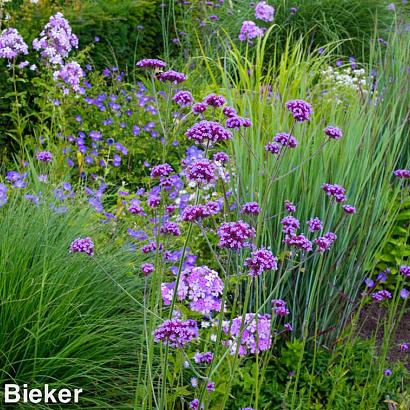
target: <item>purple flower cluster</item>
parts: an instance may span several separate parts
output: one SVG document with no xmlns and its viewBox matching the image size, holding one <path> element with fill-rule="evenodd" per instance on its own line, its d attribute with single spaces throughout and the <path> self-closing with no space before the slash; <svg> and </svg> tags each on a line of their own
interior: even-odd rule
<svg viewBox="0 0 410 410">
<path fill-rule="evenodd" d="M 153 167 L 150 174 L 151 177 L 154 178 L 168 177 L 170 174 L 174 172 L 173 168 L 168 163 L 164 163 Z"/>
<path fill-rule="evenodd" d="M 236 222 L 226 222 L 222 223 L 218 229 L 219 242 L 218 245 L 219 247 L 234 250 L 239 250 L 245 247 L 250 246 L 250 240 L 255 237 L 255 229 L 248 224 L 240 220 Z"/>
<path fill-rule="evenodd" d="M 224 163 L 229 161 L 229 156 L 224 152 L 217 152 L 219 153 L 215 153 L 213 157 L 213 160 L 216 162 Z"/>
<path fill-rule="evenodd" d="M 251 126 L 252 124 L 250 120 L 251 119 L 245 118 L 247 119 L 237 116 L 231 116 L 233 117 L 229 117 L 226 121 L 226 128 L 231 129 L 235 129 L 239 130 L 242 126 L 246 128 Z"/>
<path fill-rule="evenodd" d="M 141 60 L 136 63 L 136 66 L 140 68 L 155 69 L 162 69 L 166 67 L 166 62 L 162 61 L 163 60 L 157 59 L 146 58 Z"/>
<path fill-rule="evenodd" d="M 345 213 L 348 214 L 355 214 L 356 212 L 356 208 L 350 205 L 343 205 L 342 207 Z"/>
<path fill-rule="evenodd" d="M 208 105 L 202 102 L 201 102 L 193 105 L 192 109 L 195 114 L 200 114 L 206 111 L 208 106 Z"/>
<path fill-rule="evenodd" d="M 276 316 L 286 316 L 290 313 L 286 306 L 286 302 L 284 300 L 280 299 L 276 299 L 272 301 L 272 308 Z"/>
<path fill-rule="evenodd" d="M 241 41 L 252 40 L 256 38 L 261 37 L 264 35 L 264 30 L 259 27 L 252 21 L 244 21 L 241 28 L 239 36 L 239 40 Z"/>
<path fill-rule="evenodd" d="M 279 133 L 274 137 L 274 141 L 280 144 L 285 147 L 292 148 L 294 148 L 299 144 L 294 136 L 287 133 Z"/>
<path fill-rule="evenodd" d="M 198 339 L 199 333 L 197 324 L 194 319 L 189 319 L 184 321 L 177 318 L 172 319 L 164 321 L 153 333 L 155 343 L 161 342 L 165 345 L 177 348 L 182 348 L 193 340 Z"/>
<path fill-rule="evenodd" d="M 258 353 L 270 349 L 272 343 L 271 328 L 271 318 L 270 314 L 258 315 L 251 313 L 247 313 L 243 319 L 242 316 L 234 318 L 229 327 L 229 322 L 224 323 L 222 327 L 225 334 L 229 335 L 230 339 L 227 343 L 230 349 L 230 354 L 235 355 L 237 351 L 239 356 Z"/>
<path fill-rule="evenodd" d="M 309 232 L 321 231 L 323 229 L 323 225 L 321 220 L 319 218 L 315 217 L 316 218 L 309 219 L 307 222 L 307 224 L 309 228 Z"/>
<path fill-rule="evenodd" d="M 336 200 L 336 202 L 342 202 L 346 201 L 346 190 L 342 186 L 335 184 L 323 183 L 322 188 L 326 194 L 330 197 L 334 197 Z"/>
<path fill-rule="evenodd" d="M 211 106 L 215 108 L 219 108 L 226 104 L 226 100 L 224 96 L 213 94 L 209 94 L 209 95 L 205 97 L 203 101 L 206 105 Z"/>
<path fill-rule="evenodd" d="M 410 179 L 410 170 L 404 169 L 399 169 L 394 171 L 394 175 L 399 178 L 408 179 Z"/>
<path fill-rule="evenodd" d="M 401 265 L 400 268 L 400 273 L 404 276 L 408 278 L 410 278 L 410 265 Z"/>
<path fill-rule="evenodd" d="M 165 234 L 175 236 L 180 236 L 181 234 L 180 228 L 178 224 L 174 222 L 167 221 L 161 226 L 160 231 L 161 234 Z"/>
<path fill-rule="evenodd" d="M 386 290 L 381 290 L 371 294 L 372 299 L 379 302 L 392 298 L 392 296 L 390 292 Z"/>
<path fill-rule="evenodd" d="M 8 189 L 6 185 L 1 183 L 0 184 L 0 207 L 5 205 L 7 202 L 7 193 Z"/>
<path fill-rule="evenodd" d="M 5 58 L 9 60 L 13 60 L 22 54 L 27 55 L 28 53 L 28 46 L 24 41 L 22 37 L 16 29 L 12 28 L 6 28 L 0 35 L 0 58 Z"/>
<path fill-rule="evenodd" d="M 278 270 L 278 264 L 277 266 L 278 259 L 274 256 L 270 250 L 261 248 L 252 252 L 250 257 L 245 260 L 245 266 L 249 268 L 249 275 L 253 277 L 259 276 L 264 272 L 270 270 Z"/>
<path fill-rule="evenodd" d="M 342 138 L 343 134 L 341 129 L 333 126 L 328 126 L 324 129 L 324 133 L 331 138 L 337 140 L 341 138 Z"/>
<path fill-rule="evenodd" d="M 274 18 L 274 13 L 275 11 L 273 7 L 267 4 L 266 5 L 266 1 L 261 1 L 256 5 L 255 10 L 255 17 L 266 22 L 272 22 Z"/>
<path fill-rule="evenodd" d="M 308 252 L 312 251 L 312 243 L 305 235 L 301 234 L 297 235 L 293 234 L 291 235 L 287 235 L 284 240 L 284 243 L 289 244 L 287 245 L 292 246 L 300 249 L 303 251 Z"/>
<path fill-rule="evenodd" d="M 128 212 L 129 212 L 132 214 L 145 216 L 144 208 L 140 205 L 140 201 L 136 198 L 132 198 L 134 199 L 131 199 L 130 204 L 128 208 Z"/>
<path fill-rule="evenodd" d="M 181 218 L 183 221 L 192 222 L 197 222 L 205 218 L 218 213 L 219 211 L 219 205 L 214 202 L 209 202 L 208 204 L 202 205 L 203 204 L 197 205 L 190 205 L 186 206 L 182 213 Z"/>
<path fill-rule="evenodd" d="M 317 247 L 317 251 L 320 252 L 324 252 L 330 249 L 334 242 L 336 241 L 337 237 L 334 233 L 330 232 L 327 232 L 324 236 L 320 237 L 317 238 L 314 242 Z"/>
<path fill-rule="evenodd" d="M 243 204 L 241 209 L 241 213 L 243 214 L 254 215 L 258 215 L 261 211 L 258 203 L 256 202 L 248 202 L 244 204 Z"/>
<path fill-rule="evenodd" d="M 298 219 L 290 215 L 283 218 L 280 223 L 282 224 L 282 229 L 285 234 L 289 235 L 293 235 L 297 232 L 295 231 L 300 228 L 300 223 Z"/>
<path fill-rule="evenodd" d="M 172 99 L 176 104 L 183 108 L 192 105 L 194 101 L 194 99 L 192 95 L 189 91 L 178 91 L 174 96 Z"/>
<path fill-rule="evenodd" d="M 85 237 L 87 238 L 78 238 L 73 241 L 70 245 L 69 251 L 72 253 L 84 253 L 90 256 L 94 256 L 94 244 L 91 238 L 89 237 Z"/>
<path fill-rule="evenodd" d="M 66 84 L 70 86 L 75 92 L 84 93 L 84 89 L 80 86 L 82 78 L 86 76 L 81 66 L 77 62 L 73 61 L 61 66 L 61 68 L 53 73 L 53 77 L 55 81 L 62 80 Z M 67 88 L 63 90 L 66 94 L 70 91 Z"/>
<path fill-rule="evenodd" d="M 313 112 L 311 105 L 305 101 L 296 99 L 297 100 L 292 100 L 287 102 L 286 104 L 286 108 L 290 111 L 295 121 L 300 122 L 309 121 L 311 116 Z"/>
<path fill-rule="evenodd" d="M 214 182 L 216 178 L 215 173 L 215 165 L 207 159 L 203 159 L 196 162 L 189 166 L 187 172 L 187 176 L 188 180 L 193 181 L 199 184 L 205 184 Z"/>
<path fill-rule="evenodd" d="M 289 200 L 285 200 L 285 204 L 284 204 L 286 211 L 289 211 L 287 212 L 292 213 L 296 212 L 296 206 L 291 202 Z"/>
<path fill-rule="evenodd" d="M 177 299 L 180 301 L 188 300 L 191 310 L 204 314 L 208 314 L 214 311 L 220 311 L 222 303 L 219 297 L 223 294 L 224 284 L 217 272 L 204 265 L 199 267 L 191 267 L 181 272 L 181 275 L 177 291 Z M 174 296 L 176 282 L 164 283 L 161 286 L 161 293 L 165 305 L 170 305 Z"/>
<path fill-rule="evenodd" d="M 158 76 L 159 81 L 164 82 L 170 82 L 174 84 L 177 84 L 182 82 L 186 80 L 187 76 L 183 73 L 172 70 L 171 70 L 160 73 Z"/>
<path fill-rule="evenodd" d="M 199 352 L 195 353 L 194 358 L 195 363 L 200 364 L 210 364 L 213 360 L 214 356 L 212 352 L 211 353 L 210 351 L 201 353 Z"/>
<path fill-rule="evenodd" d="M 154 272 L 155 268 L 153 264 L 149 263 L 145 263 L 141 265 L 141 271 L 145 274 L 143 275 L 147 276 Z"/>
<path fill-rule="evenodd" d="M 52 64 L 64 64 L 64 58 L 66 58 L 72 49 L 78 47 L 78 39 L 76 35 L 72 33 L 71 27 L 68 21 L 64 17 L 62 13 L 58 12 L 54 16 L 50 17 L 49 21 L 40 34 L 40 38 L 33 41 L 33 48 L 38 51 L 41 51 L 41 57 L 48 62 Z"/>
<path fill-rule="evenodd" d="M 279 153 L 281 149 L 280 145 L 277 144 L 273 142 L 268 142 L 270 143 L 266 144 L 265 149 L 266 151 L 271 153 L 273 154 L 277 154 Z"/>
<path fill-rule="evenodd" d="M 228 140 L 232 139 L 232 134 L 221 125 L 217 122 L 204 120 L 195 124 L 194 126 L 187 130 L 185 134 L 187 138 L 194 141 L 198 144 L 207 142 L 214 143 Z"/>
<path fill-rule="evenodd" d="M 42 161 L 40 162 L 45 162 L 47 163 L 52 161 L 53 159 L 53 158 L 52 154 L 48 151 L 39 151 L 36 156 L 37 160 Z"/>
</svg>

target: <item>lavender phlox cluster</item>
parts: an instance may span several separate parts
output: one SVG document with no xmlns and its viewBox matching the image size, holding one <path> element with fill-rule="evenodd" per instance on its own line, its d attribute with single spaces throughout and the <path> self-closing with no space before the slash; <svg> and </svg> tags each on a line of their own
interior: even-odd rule
<svg viewBox="0 0 410 410">
<path fill-rule="evenodd" d="M 162 225 L 160 229 L 160 233 L 165 235 L 180 236 L 181 234 L 180 228 L 178 224 L 175 222 L 167 221 Z"/>
<path fill-rule="evenodd" d="M 221 311 L 222 302 L 219 297 L 223 294 L 224 284 L 217 272 L 204 265 L 199 267 L 189 267 L 181 273 L 177 293 L 177 297 L 179 301 L 188 300 L 191 310 L 205 314 L 209 314 L 213 311 Z M 174 296 L 176 282 L 164 283 L 161 286 L 161 293 L 165 305 L 170 305 Z"/>
<path fill-rule="evenodd" d="M 330 197 L 334 197 L 337 203 L 338 202 L 344 202 L 346 199 L 346 190 L 342 186 L 335 184 L 324 183 L 322 186 L 323 191 Z"/>
<path fill-rule="evenodd" d="M 166 62 L 163 61 L 159 59 L 146 58 L 141 60 L 136 63 L 136 66 L 140 68 L 153 69 L 162 69 L 166 67 Z"/>
<path fill-rule="evenodd" d="M 178 105 L 183 108 L 191 105 L 194 103 L 194 99 L 192 95 L 189 91 L 179 91 L 173 96 L 172 100 Z"/>
<path fill-rule="evenodd" d="M 248 202 L 244 204 L 243 204 L 241 208 L 241 212 L 242 214 L 253 215 L 258 215 L 261 211 L 261 210 L 258 203 L 256 202 Z"/>
<path fill-rule="evenodd" d="M 205 184 L 214 182 L 216 180 L 215 171 L 215 165 L 210 161 L 206 159 L 202 159 L 190 165 L 187 170 L 187 176 L 188 180 L 193 181 L 199 184 Z"/>
<path fill-rule="evenodd" d="M 19 33 L 15 28 L 6 28 L 0 35 L 0 58 L 5 58 L 9 60 L 12 60 L 16 58 L 20 55 L 28 55 L 28 47 Z"/>
<path fill-rule="evenodd" d="M 225 222 L 220 225 L 217 232 L 219 237 L 218 247 L 225 248 L 237 251 L 243 248 L 251 245 L 250 241 L 255 237 L 255 229 L 245 222 L 240 220 L 236 222 Z"/>
<path fill-rule="evenodd" d="M 410 170 L 404 169 L 399 169 L 394 171 L 394 175 L 399 178 L 408 179 L 410 179 Z"/>
<path fill-rule="evenodd" d="M 291 100 L 287 102 L 286 103 L 286 107 L 291 113 L 296 122 L 300 122 L 309 121 L 311 116 L 313 112 L 312 108 L 310 104 L 302 100 L 298 99 L 294 100 Z"/>
<path fill-rule="evenodd" d="M 156 329 L 154 330 L 153 334 L 155 342 L 160 342 L 166 345 L 177 348 L 182 348 L 193 340 L 195 340 L 199 337 L 199 333 L 197 324 L 195 320 L 191 319 L 185 320 L 185 321 L 177 318 L 173 318 L 175 319 L 166 320 Z"/>
<path fill-rule="evenodd" d="M 232 135 L 230 132 L 217 122 L 204 120 L 197 123 L 192 127 L 186 131 L 185 135 L 186 135 L 188 139 L 193 140 L 196 144 L 211 142 L 209 143 L 214 143 L 228 140 L 232 139 Z"/>
<path fill-rule="evenodd" d="M 287 133 L 279 133 L 274 137 L 274 141 L 285 147 L 292 148 L 294 148 L 299 144 L 294 136 Z"/>
<path fill-rule="evenodd" d="M 156 178 L 167 177 L 172 173 L 174 172 L 173 168 L 167 163 L 163 163 L 165 164 L 160 164 L 156 166 L 154 166 L 151 170 L 150 176 L 153 178 Z"/>
<path fill-rule="evenodd" d="M 230 326 L 228 321 L 223 323 L 222 327 L 225 334 L 229 336 L 230 340 L 227 342 L 231 355 L 235 355 L 236 353 L 241 356 L 258 353 L 270 349 L 272 343 L 271 328 L 271 316 L 268 314 L 261 314 L 257 315 L 252 313 L 247 313 L 244 318 L 240 316 L 233 319 Z"/>
<path fill-rule="evenodd" d="M 48 22 L 40 34 L 40 38 L 33 40 L 33 48 L 38 51 L 41 51 L 41 57 L 45 60 L 52 64 L 63 64 L 65 59 L 72 49 L 78 47 L 78 39 L 76 35 L 72 33 L 72 30 L 68 21 L 64 17 L 62 13 L 58 12 L 53 16 L 51 16 Z"/>
<path fill-rule="evenodd" d="M 66 84 L 70 86 L 74 91 L 80 93 L 84 93 L 84 88 L 80 86 L 82 78 L 86 76 L 80 64 L 75 61 L 70 62 L 65 64 L 61 66 L 59 70 L 58 70 L 53 73 L 53 77 L 55 81 L 62 80 Z M 69 89 L 65 89 L 65 93 L 68 93 Z"/>
<path fill-rule="evenodd" d="M 330 232 L 327 232 L 326 234 L 314 240 L 314 242 L 317 247 L 317 251 L 320 252 L 324 252 L 329 250 L 335 241 L 336 241 L 337 237 L 334 233 Z"/>
<path fill-rule="evenodd" d="M 408 265 L 401 265 L 400 268 L 400 273 L 404 276 L 408 278 L 410 278 L 410 266 Z"/>
<path fill-rule="evenodd" d="M 172 70 L 171 70 L 159 73 L 157 77 L 159 81 L 164 82 L 170 82 L 174 84 L 177 84 L 182 82 L 186 80 L 187 78 L 185 74 L 183 73 Z"/>
<path fill-rule="evenodd" d="M 272 309 L 275 315 L 280 316 L 285 316 L 289 315 L 290 311 L 287 309 L 285 300 L 280 299 L 276 299 L 272 301 Z"/>
<path fill-rule="evenodd" d="M 274 18 L 274 12 L 275 12 L 274 8 L 266 3 L 266 1 L 261 1 L 256 5 L 255 10 L 255 17 L 266 22 L 272 22 Z"/>
<path fill-rule="evenodd" d="M 324 129 L 324 133 L 330 138 L 332 139 L 339 140 L 341 137 L 342 139 L 343 134 L 342 130 L 340 128 L 333 126 L 328 126 Z"/>
<path fill-rule="evenodd" d="M 85 237 L 87 238 L 78 238 L 72 241 L 70 245 L 69 250 L 71 253 L 84 253 L 90 256 L 94 256 L 94 244 L 91 238 L 89 237 Z"/>
<path fill-rule="evenodd" d="M 36 154 L 36 156 L 37 160 L 47 163 L 52 161 L 53 159 L 53 155 L 48 151 L 41 151 Z"/>
<path fill-rule="evenodd" d="M 320 231 L 323 229 L 323 225 L 321 220 L 319 218 L 315 217 L 308 220 L 307 223 L 309 230 L 309 232 L 313 232 Z"/>
<path fill-rule="evenodd" d="M 252 252 L 250 257 L 245 260 L 245 266 L 249 268 L 249 275 L 253 277 L 260 276 L 263 272 L 271 270 L 278 270 L 278 264 L 277 266 L 278 259 L 273 255 L 271 251 L 267 249 L 262 248 L 256 250 Z"/>
<path fill-rule="evenodd" d="M 261 37 L 264 35 L 264 30 L 256 25 L 253 21 L 244 21 L 240 30 L 239 39 L 241 41 L 252 40 L 256 38 Z"/>
</svg>

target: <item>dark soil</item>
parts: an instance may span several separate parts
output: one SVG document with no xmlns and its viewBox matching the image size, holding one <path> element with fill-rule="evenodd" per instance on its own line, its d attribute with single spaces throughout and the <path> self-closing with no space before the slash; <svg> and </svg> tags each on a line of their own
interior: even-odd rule
<svg viewBox="0 0 410 410">
<path fill-rule="evenodd" d="M 376 303 L 373 303 L 364 307 L 360 315 L 360 320 L 359 335 L 365 338 L 371 338 L 375 334 L 379 346 L 381 345 L 383 338 L 383 324 L 387 309 Z M 395 326 L 395 332 L 392 337 L 390 344 L 390 349 L 388 355 L 389 361 L 399 361 L 404 364 L 410 372 L 410 349 L 406 352 L 402 352 L 399 347 L 400 343 L 408 343 L 410 346 L 410 309 L 407 309 L 402 318 Z"/>
</svg>

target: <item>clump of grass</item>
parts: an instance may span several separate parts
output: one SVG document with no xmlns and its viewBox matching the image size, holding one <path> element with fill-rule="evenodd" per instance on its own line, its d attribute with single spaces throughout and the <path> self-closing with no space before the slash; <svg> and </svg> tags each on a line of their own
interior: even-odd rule
<svg viewBox="0 0 410 410">
<path fill-rule="evenodd" d="M 64 214 L 57 214 L 45 206 L 35 206 L 26 201 L 15 201 L 0 210 L 0 229 L 2 233 L 0 248 L 0 293 L 1 297 L 0 320 L 1 325 L 0 342 L 1 362 L 0 379 L 2 386 L 6 383 L 27 384 L 32 388 L 49 383 L 55 388 L 62 387 L 83 388 L 79 408 L 125 408 L 132 399 L 137 366 L 137 353 L 141 332 L 140 312 L 137 305 L 113 283 L 112 278 L 127 286 L 129 293 L 139 297 L 140 281 L 132 275 L 131 254 L 117 254 L 110 245 L 97 244 L 96 254 L 92 259 L 83 254 L 69 254 L 68 249 L 73 238 L 89 234 L 90 211 L 73 209 Z M 0 399 L 3 403 L 2 391 Z"/>
</svg>

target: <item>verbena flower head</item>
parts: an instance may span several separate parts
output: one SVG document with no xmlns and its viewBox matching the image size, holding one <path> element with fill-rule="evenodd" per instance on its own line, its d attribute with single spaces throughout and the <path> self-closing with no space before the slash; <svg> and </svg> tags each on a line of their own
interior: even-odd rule
<svg viewBox="0 0 410 410">
<path fill-rule="evenodd" d="M 236 111 L 233 107 L 227 106 L 225 106 L 222 111 L 223 111 L 223 114 L 228 118 L 236 117 L 237 116 L 237 112 Z"/>
<path fill-rule="evenodd" d="M 218 108 L 226 104 L 226 100 L 224 96 L 214 94 L 210 94 L 204 98 L 203 102 L 209 106 L 211 106 L 215 108 Z"/>
<path fill-rule="evenodd" d="M 283 228 L 282 229 L 284 233 L 289 235 L 293 235 L 297 232 L 295 231 L 300 228 L 300 223 L 298 219 L 290 215 L 285 217 L 280 222 Z"/>
<path fill-rule="evenodd" d="M 242 205 L 241 212 L 243 214 L 254 215 L 258 215 L 260 212 L 261 211 L 258 203 L 256 202 L 249 202 Z"/>
<path fill-rule="evenodd" d="M 343 133 L 341 129 L 333 126 L 328 126 L 324 129 L 324 133 L 328 136 L 333 139 L 338 140 L 343 137 Z"/>
<path fill-rule="evenodd" d="M 381 290 L 371 294 L 372 299 L 379 302 L 392 298 L 392 296 L 390 292 L 386 290 Z"/>
<path fill-rule="evenodd" d="M 240 316 L 233 319 L 230 327 L 228 322 L 223 324 L 222 328 L 225 334 L 229 335 L 230 339 L 227 343 L 230 349 L 230 354 L 235 355 L 237 351 L 239 356 L 258 353 L 270 349 L 272 343 L 271 328 L 271 316 L 267 314 L 261 315 L 262 314 L 257 315 L 252 313 L 247 313 L 244 318 Z"/>
<path fill-rule="evenodd" d="M 210 161 L 206 159 L 202 159 L 192 164 L 188 167 L 187 173 L 187 177 L 190 181 L 194 181 L 199 184 L 205 184 L 214 182 L 216 180 L 215 171 L 215 165 Z"/>
<path fill-rule="evenodd" d="M 345 213 L 348 214 L 355 214 L 356 212 L 356 208 L 350 205 L 343 205 L 342 207 Z"/>
<path fill-rule="evenodd" d="M 203 353 L 198 352 L 194 355 L 194 359 L 195 363 L 200 364 L 210 364 L 213 360 L 214 356 L 212 352 L 208 351 Z"/>
<path fill-rule="evenodd" d="M 286 107 L 291 113 L 295 121 L 300 122 L 309 121 L 311 116 L 313 112 L 312 108 L 310 104 L 302 100 L 298 99 L 294 100 L 293 100 L 286 102 Z"/>
<path fill-rule="evenodd" d="M 305 235 L 301 234 L 299 235 L 287 235 L 284 240 L 284 243 L 288 244 L 290 246 L 298 248 L 305 252 L 309 252 L 312 251 L 313 247 L 312 248 L 312 243 Z"/>
<path fill-rule="evenodd" d="M 400 268 L 400 273 L 404 276 L 408 278 L 410 278 L 410 266 L 408 265 L 401 265 Z"/>
<path fill-rule="evenodd" d="M 399 346 L 400 350 L 404 352 L 409 350 L 409 344 L 407 343 L 401 343 Z"/>
<path fill-rule="evenodd" d="M 137 67 L 149 69 L 162 69 L 166 67 L 166 62 L 162 61 L 163 60 L 157 59 L 146 58 L 137 62 L 136 65 Z"/>
<path fill-rule="evenodd" d="M 168 163 L 164 163 L 153 167 L 150 174 L 152 178 L 168 177 L 170 174 L 174 172 L 173 168 Z"/>
<path fill-rule="evenodd" d="M 241 41 L 252 40 L 256 38 L 261 37 L 264 35 L 264 30 L 259 27 L 252 21 L 244 21 L 241 28 L 239 36 L 239 40 Z"/>
<path fill-rule="evenodd" d="M 399 178 L 408 179 L 410 179 L 410 170 L 404 169 L 399 169 L 394 171 L 394 175 Z"/>
<path fill-rule="evenodd" d="M 66 84 L 70 86 L 75 92 L 82 92 L 85 90 L 80 86 L 82 78 L 84 78 L 85 74 L 82 68 L 79 63 L 73 61 L 64 65 L 58 70 L 53 73 L 53 77 L 55 81 L 62 80 Z"/>
<path fill-rule="evenodd" d="M 133 198 L 130 202 L 130 204 L 128 208 L 128 212 L 132 213 L 130 214 L 143 215 L 143 216 L 145 215 L 144 208 L 140 205 L 140 201 L 136 198 Z"/>
<path fill-rule="evenodd" d="M 194 101 L 194 99 L 192 95 L 189 91 L 178 91 L 174 96 L 172 99 L 175 103 L 181 107 L 186 107 L 192 105 Z"/>
<path fill-rule="evenodd" d="M 224 163 L 229 161 L 229 156 L 224 152 L 218 152 L 213 155 L 213 159 L 215 162 L 219 162 Z"/>
<path fill-rule="evenodd" d="M 205 103 L 200 102 L 193 105 L 192 109 L 195 114 L 200 114 L 204 112 L 205 112 L 208 107 L 209 106 Z"/>
<path fill-rule="evenodd" d="M 185 136 L 186 135 L 188 139 L 192 140 L 197 144 L 209 142 L 214 143 L 228 140 L 232 139 L 232 134 L 221 125 L 217 122 L 204 120 L 196 124 L 192 127 L 186 131 Z"/>
<path fill-rule="evenodd" d="M 53 158 L 52 154 L 48 151 L 39 151 L 36 156 L 37 160 L 42 161 L 40 162 L 45 162 L 47 163 L 52 161 L 53 159 Z"/>
<path fill-rule="evenodd" d="M 326 194 L 330 197 L 334 197 L 335 198 L 337 202 L 344 202 L 346 199 L 346 190 L 342 186 L 335 184 L 323 183 L 322 188 Z"/>
<path fill-rule="evenodd" d="M 153 264 L 149 263 L 145 263 L 141 265 L 141 271 L 145 274 L 143 275 L 147 276 L 154 272 L 155 268 Z"/>
<path fill-rule="evenodd" d="M 190 205 L 186 206 L 182 213 L 181 218 L 183 221 L 192 222 L 198 222 L 205 218 L 215 214 L 218 212 L 215 208 L 208 205 L 204 205 L 200 204 L 202 205 Z"/>
<path fill-rule="evenodd" d="M 272 308 L 275 315 L 280 316 L 285 316 L 289 315 L 290 311 L 287 309 L 285 300 L 280 299 L 276 299 L 272 301 Z"/>
<path fill-rule="evenodd" d="M 0 58 L 5 58 L 11 60 L 16 58 L 20 55 L 28 55 L 28 47 L 19 33 L 15 28 L 6 28 L 0 35 Z"/>
<path fill-rule="evenodd" d="M 255 277 L 260 276 L 263 272 L 271 270 L 278 270 L 278 264 L 277 266 L 278 259 L 274 256 L 270 250 L 262 248 L 252 252 L 250 257 L 245 260 L 245 266 L 250 269 L 249 274 L 250 276 Z"/>
<path fill-rule="evenodd" d="M 288 148 L 294 148 L 299 144 L 294 136 L 287 133 L 279 133 L 274 137 L 274 141 Z"/>
<path fill-rule="evenodd" d="M 222 223 L 218 229 L 219 242 L 218 245 L 219 247 L 224 248 L 235 250 L 239 250 L 245 247 L 250 246 L 250 242 L 255 236 L 255 229 L 248 224 L 240 220 L 241 221 L 235 222 L 226 222 Z"/>
<path fill-rule="evenodd" d="M 78 238 L 73 241 L 70 245 L 69 251 L 72 253 L 84 253 L 90 256 L 94 256 L 94 244 L 91 238 L 89 237 L 85 237 L 87 238 Z"/>
<path fill-rule="evenodd" d="M 288 200 L 285 200 L 285 208 L 289 213 L 293 213 L 296 212 L 296 207 L 293 203 Z"/>
<path fill-rule="evenodd" d="M 266 5 L 266 1 L 261 1 L 256 5 L 255 10 L 255 17 L 266 22 L 272 22 L 274 18 L 274 13 L 275 11 L 273 7 L 267 4 Z"/>
<path fill-rule="evenodd" d="M 64 17 L 62 13 L 58 12 L 54 16 L 50 17 L 49 21 L 40 34 L 40 38 L 33 40 L 33 48 L 38 51 L 41 51 L 41 57 L 48 62 L 52 64 L 63 64 L 68 55 L 73 48 L 78 48 L 78 39 L 76 35 L 72 33 L 71 27 L 68 21 Z"/>
<path fill-rule="evenodd" d="M 320 237 L 317 238 L 314 242 L 317 247 L 317 251 L 320 252 L 325 252 L 329 250 L 335 241 L 336 241 L 337 237 L 334 233 L 330 232 L 327 232 L 324 236 Z"/>
<path fill-rule="evenodd" d="M 269 142 L 265 147 L 265 150 L 273 154 L 278 154 L 280 152 L 281 148 L 282 147 L 278 144 L 273 142 Z"/>
<path fill-rule="evenodd" d="M 166 345 L 177 348 L 182 348 L 193 340 L 197 339 L 199 335 L 197 324 L 195 320 L 189 319 L 184 321 L 176 318 L 164 321 L 153 333 L 155 343 L 156 342 L 160 342 Z"/>
<path fill-rule="evenodd" d="M 177 84 L 182 82 L 186 80 L 187 76 L 183 73 L 178 72 L 173 70 L 169 70 L 161 73 L 158 76 L 159 81 L 164 82 L 170 82 L 174 84 Z"/>
<path fill-rule="evenodd" d="M 315 217 L 316 218 L 309 219 L 307 222 L 307 224 L 309 228 L 309 232 L 321 231 L 323 229 L 323 225 L 321 220 L 319 218 Z"/>
<path fill-rule="evenodd" d="M 179 226 L 176 222 L 172 222 L 168 221 L 162 225 L 160 229 L 160 233 L 175 236 L 180 236 L 181 234 L 181 232 Z"/>
</svg>

